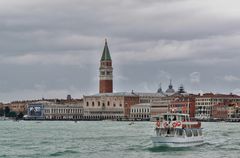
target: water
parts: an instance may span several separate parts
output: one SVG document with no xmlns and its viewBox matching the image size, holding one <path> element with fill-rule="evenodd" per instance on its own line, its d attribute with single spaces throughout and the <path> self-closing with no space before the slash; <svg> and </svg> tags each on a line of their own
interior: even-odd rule
<svg viewBox="0 0 240 158">
<path fill-rule="evenodd" d="M 0 121 L 0 157 L 9 158 L 48 158 L 52 157 L 67 158 L 115 158 L 119 157 L 136 158 L 160 157 L 163 158 L 196 157 L 200 158 L 202 157 L 223 158 L 227 157 L 240 158 L 240 123 L 226 123 L 222 122 L 214 123 L 203 123 L 205 138 L 205 142 L 202 146 L 187 148 L 165 148 L 153 147 L 150 137 L 154 134 L 154 122 L 137 122 L 132 125 L 128 125 L 130 122 L 116 122 L 108 121 L 90 122 L 84 121 L 86 122 L 54 121 L 50 122 L 46 121 L 41 122 L 29 121 L 22 121 L 18 122 L 8 121 Z"/>
</svg>

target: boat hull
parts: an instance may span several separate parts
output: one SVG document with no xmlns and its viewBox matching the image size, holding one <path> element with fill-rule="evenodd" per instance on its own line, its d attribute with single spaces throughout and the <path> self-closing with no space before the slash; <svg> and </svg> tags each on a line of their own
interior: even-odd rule
<svg viewBox="0 0 240 158">
<path fill-rule="evenodd" d="M 202 136 L 192 137 L 167 137 L 157 136 L 155 137 L 151 137 L 152 141 L 155 147 L 156 146 L 160 146 L 175 147 L 186 147 L 195 146 L 203 144 L 204 140 Z"/>
</svg>

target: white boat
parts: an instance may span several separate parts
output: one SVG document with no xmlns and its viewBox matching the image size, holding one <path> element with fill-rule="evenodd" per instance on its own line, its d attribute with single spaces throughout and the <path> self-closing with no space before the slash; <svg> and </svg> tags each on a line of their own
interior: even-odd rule
<svg viewBox="0 0 240 158">
<path fill-rule="evenodd" d="M 133 125 L 135 123 L 133 121 L 129 123 L 129 125 Z"/>
<path fill-rule="evenodd" d="M 204 140 L 202 132 L 201 123 L 196 121 L 191 121 L 188 114 L 172 113 L 164 113 L 164 114 L 153 117 L 157 120 L 156 122 L 155 133 L 156 131 L 156 136 L 151 137 L 154 146 L 158 146 L 177 147 L 186 147 L 199 145 L 203 144 Z"/>
<path fill-rule="evenodd" d="M 0 117 L 0 121 L 2 121 L 11 120 L 7 117 L 4 116 Z"/>
</svg>

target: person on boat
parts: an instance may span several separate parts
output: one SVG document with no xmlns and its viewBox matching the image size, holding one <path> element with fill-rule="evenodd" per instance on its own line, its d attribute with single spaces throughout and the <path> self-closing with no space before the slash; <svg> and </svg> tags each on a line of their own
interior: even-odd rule
<svg viewBox="0 0 240 158">
<path fill-rule="evenodd" d="M 159 119 L 157 119 L 156 126 L 158 128 L 160 128 L 160 123 Z"/>
<path fill-rule="evenodd" d="M 174 116 L 173 121 L 176 121 L 176 116 Z"/>
</svg>

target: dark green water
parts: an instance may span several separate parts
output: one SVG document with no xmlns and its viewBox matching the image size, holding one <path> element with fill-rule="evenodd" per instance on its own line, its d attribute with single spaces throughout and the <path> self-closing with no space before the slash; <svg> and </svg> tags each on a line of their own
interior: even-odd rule
<svg viewBox="0 0 240 158">
<path fill-rule="evenodd" d="M 221 122 L 217 123 L 203 123 L 205 142 L 202 146 L 187 148 L 165 148 L 153 147 L 150 137 L 154 134 L 154 122 L 137 122 L 132 125 L 128 125 L 129 122 L 114 122 L 110 121 L 88 122 L 59 122 L 55 121 L 51 122 L 43 121 L 44 122 L 24 121 L 17 122 L 9 121 L 0 121 L 0 157 L 9 158 L 16 158 L 20 157 L 25 158 L 48 158 L 52 157 L 69 158 L 77 158 L 81 157 L 86 158 L 115 158 L 119 157 L 136 158 L 160 157 L 162 158 L 171 157 L 169 158 L 184 157 L 190 158 L 195 157 L 199 158 L 204 157 L 221 158 L 229 157 L 236 158 L 240 158 L 240 123 L 225 123 Z"/>
</svg>

